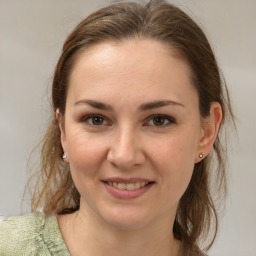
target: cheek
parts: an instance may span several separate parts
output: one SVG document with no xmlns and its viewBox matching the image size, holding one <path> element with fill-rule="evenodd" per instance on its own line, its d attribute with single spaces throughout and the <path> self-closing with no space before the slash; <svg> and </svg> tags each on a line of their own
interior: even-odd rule
<svg viewBox="0 0 256 256">
<path fill-rule="evenodd" d="M 153 161 L 155 163 L 155 167 L 158 171 L 161 178 L 160 182 L 163 184 L 163 193 L 170 192 L 168 193 L 173 200 L 178 201 L 182 195 L 185 191 L 190 181 L 193 172 L 194 166 L 194 156 L 196 151 L 197 145 L 196 139 L 191 136 L 187 136 L 186 133 L 179 134 L 181 135 L 170 136 L 169 140 L 162 141 L 161 143 L 155 143 L 155 148 L 159 149 L 151 152 L 154 158 Z"/>
<path fill-rule="evenodd" d="M 93 174 L 98 167 L 101 163 L 106 157 L 106 151 L 105 147 L 106 143 L 99 138 L 94 137 L 98 135 L 92 136 L 85 133 L 77 132 L 73 132 L 68 139 L 68 145 L 67 143 L 69 159 L 71 168 L 71 170 L 76 171 L 83 171 L 87 175 Z"/>
<path fill-rule="evenodd" d="M 175 166 L 178 168 L 186 165 L 190 166 L 194 164 L 194 158 L 198 143 L 195 136 L 190 136 L 186 133 L 176 133 L 175 135 L 167 137 L 161 140 L 157 140 L 152 143 L 155 147 L 151 149 L 151 154 L 155 160 L 158 164 L 165 163 L 165 166 Z"/>
<path fill-rule="evenodd" d="M 99 180 L 99 171 L 103 161 L 106 157 L 105 143 L 100 139 L 90 135 L 83 132 L 73 132 L 70 136 L 67 144 L 68 148 L 69 161 L 71 174 L 75 185 L 79 192 L 86 201 L 91 201 L 94 196 L 96 196 L 95 188 L 98 184 Z"/>
</svg>

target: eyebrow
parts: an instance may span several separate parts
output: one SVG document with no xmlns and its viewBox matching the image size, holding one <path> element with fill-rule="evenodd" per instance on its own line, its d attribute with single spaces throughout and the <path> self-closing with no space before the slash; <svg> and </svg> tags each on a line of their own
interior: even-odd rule
<svg viewBox="0 0 256 256">
<path fill-rule="evenodd" d="M 102 110 L 113 111 L 113 109 L 110 105 L 103 103 L 93 100 L 86 99 L 82 99 L 75 103 L 75 105 L 85 104 L 89 105 L 94 108 L 100 109 Z"/>
<path fill-rule="evenodd" d="M 168 100 L 159 100 L 161 101 L 157 101 L 145 103 L 139 106 L 139 111 L 145 111 L 163 107 L 166 106 L 172 105 L 177 106 L 186 107 L 182 104 L 174 101 Z M 112 106 L 109 105 L 98 101 L 87 99 L 83 99 L 78 101 L 73 105 L 87 104 L 94 108 L 101 109 L 99 110 L 113 111 L 113 110 Z"/>
<path fill-rule="evenodd" d="M 139 110 L 144 111 L 153 109 L 162 107 L 171 105 L 184 107 L 184 105 L 180 103 L 174 101 L 168 100 L 160 100 L 162 101 L 157 101 L 145 103 L 140 106 L 139 109 Z"/>
</svg>

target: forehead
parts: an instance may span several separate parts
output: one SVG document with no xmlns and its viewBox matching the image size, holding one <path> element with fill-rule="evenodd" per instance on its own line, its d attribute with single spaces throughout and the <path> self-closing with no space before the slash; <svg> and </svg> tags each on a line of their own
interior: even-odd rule
<svg viewBox="0 0 256 256">
<path fill-rule="evenodd" d="M 79 55 L 75 61 L 71 74 L 68 95 L 70 94 L 75 101 L 80 97 L 85 96 L 85 94 L 105 98 L 109 96 L 110 90 L 114 93 L 125 94 L 134 98 L 142 93 L 146 93 L 147 97 L 160 97 L 164 97 L 168 93 L 173 94 L 173 97 L 181 98 L 185 90 L 195 90 L 191 82 L 191 71 L 188 63 L 183 56 L 173 49 L 160 42 L 154 40 L 134 38 L 132 39 L 126 39 L 122 41 L 106 42 L 97 44 L 90 47 Z"/>
<path fill-rule="evenodd" d="M 183 68 L 187 70 L 183 70 L 188 74 L 190 73 L 190 69 L 187 61 L 184 55 L 176 49 L 164 43 L 157 40 L 149 39 L 133 38 L 129 38 L 118 41 L 108 41 L 91 45 L 83 51 L 76 57 L 71 74 L 71 77 L 74 77 L 78 66 L 86 68 L 90 68 L 90 66 L 94 65 L 105 68 L 110 67 L 110 68 L 114 65 L 121 68 L 125 65 L 127 67 L 134 67 L 134 69 L 145 67 L 146 68 L 151 66 L 149 65 L 154 65 L 154 68 L 157 69 L 157 67 L 161 68 L 165 65 L 169 65 L 171 60 L 175 60 L 180 62 L 184 62 Z"/>
</svg>

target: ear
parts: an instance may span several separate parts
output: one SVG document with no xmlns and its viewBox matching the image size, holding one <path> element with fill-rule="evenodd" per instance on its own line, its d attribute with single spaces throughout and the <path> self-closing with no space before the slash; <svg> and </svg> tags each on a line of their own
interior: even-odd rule
<svg viewBox="0 0 256 256">
<path fill-rule="evenodd" d="M 203 158 L 204 157 L 208 155 L 211 151 L 219 130 L 222 119 L 222 109 L 221 105 L 217 102 L 211 102 L 210 115 L 203 119 L 202 126 L 202 132 L 198 146 L 197 154 L 195 157 L 195 163 L 196 163 L 200 162 Z M 201 156 L 200 158 L 200 154 L 202 154 Z"/>
<path fill-rule="evenodd" d="M 67 155 L 66 137 L 65 132 L 63 118 L 59 110 L 60 109 L 57 109 L 55 115 L 57 122 L 58 120 L 59 127 L 61 134 L 61 143 L 63 151 Z M 66 162 L 68 162 L 67 156 L 65 159 L 62 159 Z"/>
</svg>

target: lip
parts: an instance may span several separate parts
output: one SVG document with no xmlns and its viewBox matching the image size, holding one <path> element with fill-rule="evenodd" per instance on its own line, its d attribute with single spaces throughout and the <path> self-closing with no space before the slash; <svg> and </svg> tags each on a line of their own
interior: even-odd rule
<svg viewBox="0 0 256 256">
<path fill-rule="evenodd" d="M 155 183 L 155 182 L 150 183 L 147 185 L 141 188 L 133 190 L 121 190 L 107 184 L 106 181 L 116 182 L 125 183 L 140 182 L 144 181 L 146 182 L 150 182 L 150 181 L 143 179 L 140 180 L 136 179 L 109 179 L 102 181 L 102 182 L 108 192 L 114 197 L 120 199 L 134 199 L 139 197 L 146 193 Z"/>
<path fill-rule="evenodd" d="M 125 184 L 139 182 L 155 182 L 152 180 L 141 178 L 130 178 L 126 179 L 118 177 L 113 177 L 111 178 L 107 178 L 101 181 L 105 182 L 104 181 L 110 182 L 125 183 Z"/>
</svg>

